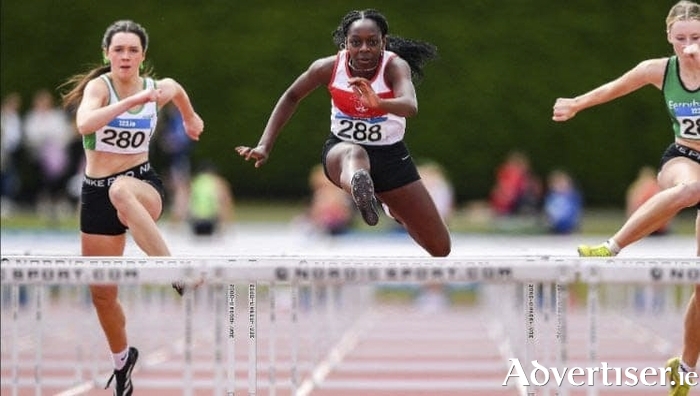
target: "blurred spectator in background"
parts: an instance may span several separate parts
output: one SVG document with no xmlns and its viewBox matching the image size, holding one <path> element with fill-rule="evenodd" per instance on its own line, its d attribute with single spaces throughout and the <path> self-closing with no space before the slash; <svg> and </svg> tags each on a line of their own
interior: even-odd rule
<svg viewBox="0 0 700 396">
<path fill-rule="evenodd" d="M 165 185 L 169 192 L 166 196 L 171 197 L 168 203 L 172 220 L 178 222 L 186 219 L 188 208 L 188 195 L 191 173 L 190 153 L 193 143 L 186 133 L 183 124 L 182 116 L 174 104 L 168 103 L 161 112 L 163 117 L 162 130 L 158 130 L 158 146 L 165 157 Z"/>
<path fill-rule="evenodd" d="M 548 175 L 547 184 L 547 190 L 544 202 L 544 211 L 547 229 L 552 233 L 557 234 L 567 234 L 576 231 L 580 225 L 581 214 L 583 205 L 581 195 L 572 178 L 568 172 L 559 169 L 553 171 Z"/>
<path fill-rule="evenodd" d="M 80 211 L 79 205 L 81 201 L 81 193 L 83 181 L 85 174 L 85 168 L 86 160 L 84 152 L 83 141 L 82 135 L 77 132 L 78 128 L 76 124 L 76 115 L 77 109 L 70 107 L 64 109 L 68 114 L 72 129 L 76 132 L 67 146 L 68 159 L 67 172 L 65 186 L 67 197 L 73 207 L 76 208 L 76 212 Z"/>
<path fill-rule="evenodd" d="M 434 203 L 439 214 L 448 225 L 455 209 L 455 198 L 453 185 L 447 176 L 442 166 L 436 162 L 429 159 L 424 161 L 417 161 L 417 169 L 422 181 Z M 406 232 L 405 228 L 397 222 L 394 227 L 394 231 Z M 393 219 L 393 217 L 386 205 L 382 202 L 382 207 L 386 215 Z"/>
<path fill-rule="evenodd" d="M 42 89 L 35 93 L 31 107 L 24 119 L 25 144 L 31 160 L 36 168 L 35 190 L 39 213 L 47 216 L 52 220 L 56 220 L 60 214 L 71 213 L 71 211 L 66 211 L 66 183 L 68 175 L 69 156 L 67 150 L 68 145 L 77 133 L 72 127 L 67 114 L 61 107 L 55 105 L 54 98 L 50 90 Z"/>
<path fill-rule="evenodd" d="M 455 200 L 454 187 L 446 174 L 443 167 L 439 163 L 432 161 L 426 161 L 418 165 L 418 171 L 421 177 L 443 220 L 448 224 L 454 212 L 455 206 Z"/>
<path fill-rule="evenodd" d="M 189 188 L 188 219 L 193 233 L 198 236 L 209 236 L 215 233 L 220 233 L 224 225 L 232 220 L 234 209 L 234 201 L 230 185 L 227 180 L 220 175 L 215 165 L 210 161 L 204 161 L 199 166 L 191 181 Z"/>
<path fill-rule="evenodd" d="M 80 208 L 76 206 L 80 203 L 81 195 L 81 189 L 85 172 L 85 158 L 83 146 L 82 137 L 80 134 L 76 134 L 75 138 L 69 143 L 67 148 L 68 156 L 67 176 L 66 185 L 67 198 L 73 206 L 77 212 Z"/>
<path fill-rule="evenodd" d="M 17 154 L 20 148 L 22 136 L 22 119 L 20 114 L 21 102 L 21 97 L 18 93 L 14 92 L 3 98 L 0 114 L 0 191 L 1 195 L 0 210 L 2 217 L 8 216 L 12 212 L 14 205 L 20 186 L 20 178 L 16 163 L 17 158 Z"/>
<path fill-rule="evenodd" d="M 635 211 L 645 202 L 654 195 L 661 190 L 657 180 L 657 172 L 652 166 L 645 166 L 640 169 L 637 177 L 633 183 L 628 187 L 626 197 L 626 216 L 629 217 Z M 671 221 L 670 220 L 650 235 L 661 235 L 666 234 L 669 230 Z"/>
<path fill-rule="evenodd" d="M 542 195 L 542 189 L 541 182 L 537 176 L 532 173 L 528 156 L 523 152 L 515 150 L 510 152 L 503 163 L 496 169 L 496 179 L 495 184 L 490 194 L 490 199 L 491 207 L 495 214 L 502 216 L 521 214 L 534 214 L 538 212 Z"/>
<path fill-rule="evenodd" d="M 305 221 L 309 223 L 313 230 L 329 235 L 339 235 L 348 231 L 351 226 L 355 212 L 355 208 L 350 196 L 342 190 L 337 188 L 325 175 L 321 164 L 317 164 L 312 169 L 309 176 L 309 185 L 311 192 L 311 199 Z"/>
</svg>

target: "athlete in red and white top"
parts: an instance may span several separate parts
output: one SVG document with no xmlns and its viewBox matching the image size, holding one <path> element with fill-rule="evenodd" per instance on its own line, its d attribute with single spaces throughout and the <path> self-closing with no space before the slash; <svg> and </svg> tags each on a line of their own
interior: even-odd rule
<svg viewBox="0 0 700 396">
<path fill-rule="evenodd" d="M 389 145 L 403 140 L 406 126 L 406 118 L 387 112 L 379 107 L 372 108 L 363 104 L 350 82 L 353 78 L 352 70 L 349 66 L 348 50 L 341 50 L 337 55 L 331 82 L 328 86 L 331 97 L 331 132 L 341 140 L 367 145 Z M 372 89 L 380 99 L 394 99 L 394 93 L 385 80 L 384 73 L 389 62 L 397 56 L 393 53 L 385 50 L 381 60 L 381 64 L 374 76 L 369 82 Z"/>
<path fill-rule="evenodd" d="M 256 168 L 265 163 L 282 128 L 289 121 L 301 100 L 320 86 L 326 86 L 332 96 L 330 133 L 324 145 L 322 160 L 326 176 L 337 186 L 351 194 L 366 224 L 377 225 L 379 218 L 375 196 L 388 207 L 392 216 L 405 227 L 412 238 L 432 256 L 447 256 L 451 249 L 451 238 L 447 228 L 419 175 L 403 139 L 407 117 L 416 115 L 418 107 L 413 79 L 422 77 L 422 65 L 436 56 L 436 48 L 428 43 L 410 40 L 388 34 L 388 23 L 384 16 L 375 10 L 367 9 L 346 14 L 333 34 L 334 42 L 340 50 L 336 54 L 316 60 L 291 85 L 282 95 L 272 112 L 257 147 L 239 146 L 236 151 L 247 160 L 254 159 Z"/>
</svg>

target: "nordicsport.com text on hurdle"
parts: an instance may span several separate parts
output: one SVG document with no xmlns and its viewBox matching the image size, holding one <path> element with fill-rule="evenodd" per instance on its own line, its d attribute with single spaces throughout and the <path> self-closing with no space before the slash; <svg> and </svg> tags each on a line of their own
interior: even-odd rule
<svg viewBox="0 0 700 396">
<path fill-rule="evenodd" d="M 501 386 L 509 386 L 512 380 L 523 386 L 538 386 L 555 385 L 559 387 L 564 385 L 578 387 L 599 385 L 608 386 L 625 386 L 632 387 L 640 385 L 645 386 L 660 386 L 675 385 L 669 375 L 671 368 L 645 367 L 641 368 L 633 367 L 617 367 L 611 366 L 606 362 L 601 362 L 599 367 L 547 367 L 534 360 L 530 361 L 531 367 L 528 374 L 518 358 L 509 358 L 510 367 Z M 688 384 L 693 387 L 698 385 L 698 373 L 694 372 L 678 372 L 681 385 Z"/>
</svg>

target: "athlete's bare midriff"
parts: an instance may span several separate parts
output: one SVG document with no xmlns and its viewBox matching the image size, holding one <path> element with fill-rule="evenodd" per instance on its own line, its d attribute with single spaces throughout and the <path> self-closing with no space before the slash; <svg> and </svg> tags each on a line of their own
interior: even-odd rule
<svg viewBox="0 0 700 396">
<path fill-rule="evenodd" d="M 85 174 L 92 178 L 100 178 L 110 176 L 129 169 L 148 161 L 149 157 L 148 152 L 132 154 L 116 153 L 105 152 L 90 150 L 86 150 L 86 163 Z"/>
<path fill-rule="evenodd" d="M 700 140 L 693 140 L 681 138 L 676 138 L 675 141 L 676 143 L 692 149 L 698 152 L 700 152 Z"/>
</svg>

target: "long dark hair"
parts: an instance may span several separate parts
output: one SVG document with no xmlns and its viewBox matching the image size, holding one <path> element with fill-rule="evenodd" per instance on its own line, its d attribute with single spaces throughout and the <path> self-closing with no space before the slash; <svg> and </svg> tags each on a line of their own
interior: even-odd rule
<svg viewBox="0 0 700 396">
<path fill-rule="evenodd" d="M 75 110 L 82 99 L 84 89 L 88 82 L 102 74 L 110 72 L 110 64 L 103 64 L 93 67 L 85 73 L 77 74 L 69 78 L 66 82 L 59 86 L 59 90 L 65 88 L 69 89 L 66 93 L 62 94 L 63 107 L 70 110 Z M 113 37 L 116 33 L 125 32 L 136 34 L 139 38 L 144 52 L 148 49 L 148 35 L 146 31 L 142 26 L 135 22 L 130 20 L 119 20 L 110 25 L 106 30 L 102 39 L 101 47 L 105 51 L 108 49 Z M 140 73 L 144 76 L 152 75 L 152 69 L 147 67 Z"/>
<path fill-rule="evenodd" d="M 429 61 L 437 58 L 437 47 L 430 43 L 422 41 L 408 39 L 393 35 L 389 35 L 388 21 L 381 13 L 374 9 L 366 9 L 364 10 L 354 10 L 349 12 L 342 18 L 340 23 L 332 34 L 334 44 L 339 48 L 343 48 L 350 25 L 355 21 L 366 18 L 373 20 L 380 29 L 382 36 L 386 38 L 386 49 L 396 53 L 409 64 L 413 80 L 419 80 L 424 76 L 423 69 L 424 65 Z"/>
</svg>

